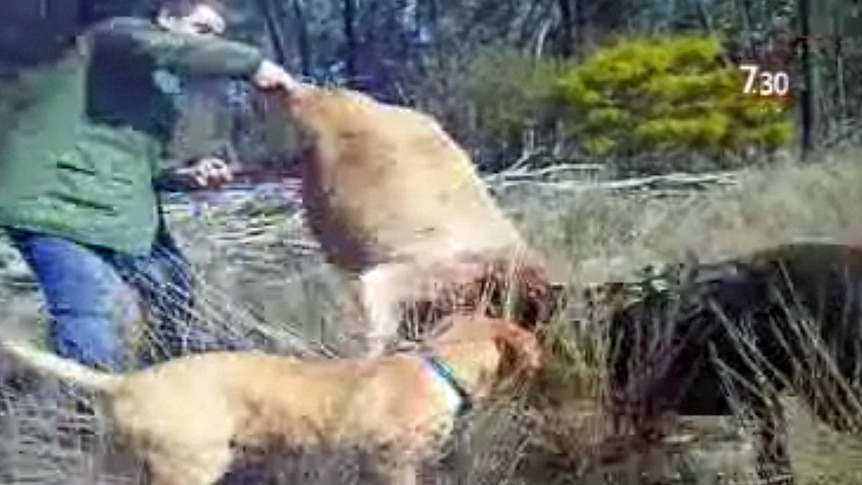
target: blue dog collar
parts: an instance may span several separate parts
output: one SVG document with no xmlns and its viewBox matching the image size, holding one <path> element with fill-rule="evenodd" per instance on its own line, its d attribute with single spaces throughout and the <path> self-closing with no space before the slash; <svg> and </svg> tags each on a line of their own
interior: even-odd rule
<svg viewBox="0 0 862 485">
<path fill-rule="evenodd" d="M 459 401 L 456 407 L 456 415 L 460 416 L 465 414 L 472 410 L 473 404 L 469 394 L 458 381 L 450 367 L 434 355 L 423 355 L 422 359 L 428 366 L 431 372 L 440 377 L 449 388 L 457 397 Z"/>
</svg>

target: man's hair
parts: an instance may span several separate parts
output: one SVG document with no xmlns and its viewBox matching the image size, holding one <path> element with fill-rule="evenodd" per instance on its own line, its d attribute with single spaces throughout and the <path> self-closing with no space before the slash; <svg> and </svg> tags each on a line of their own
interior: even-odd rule
<svg viewBox="0 0 862 485">
<path fill-rule="evenodd" d="M 149 0 L 149 12 L 151 16 L 155 16 L 162 12 L 166 12 L 171 15 L 176 16 L 183 16 L 189 14 L 196 6 L 205 5 L 213 8 L 220 13 L 224 13 L 226 6 L 224 0 Z"/>
</svg>

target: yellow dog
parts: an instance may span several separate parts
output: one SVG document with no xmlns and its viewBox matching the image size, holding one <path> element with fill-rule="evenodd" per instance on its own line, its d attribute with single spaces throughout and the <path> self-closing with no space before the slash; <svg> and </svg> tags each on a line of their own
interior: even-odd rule
<svg viewBox="0 0 862 485">
<path fill-rule="evenodd" d="M 551 279 L 545 260 L 533 250 L 493 199 L 467 154 L 444 130 L 433 117 L 415 110 L 380 102 L 358 92 L 344 89 L 326 89 L 307 86 L 277 100 L 298 122 L 307 142 L 301 166 L 304 205 L 308 223 L 330 262 L 353 277 L 368 326 L 363 331 L 369 353 L 380 353 L 397 331 L 405 329 L 406 314 L 412 311 L 413 323 L 433 323 L 440 315 L 476 310 L 482 303 L 488 315 L 509 317 L 527 327 L 547 321 L 555 309 L 561 286 Z"/>
<path fill-rule="evenodd" d="M 455 417 L 465 406 L 482 403 L 499 384 L 516 375 L 526 376 L 540 365 L 540 348 L 534 336 L 511 322 L 483 317 L 458 316 L 447 320 L 448 329 L 429 341 L 421 352 L 407 352 L 376 358 L 306 360 L 254 352 L 213 352 L 182 357 L 133 374 L 120 375 L 101 372 L 19 342 L 2 341 L 2 347 L 32 368 L 100 392 L 107 398 L 116 428 L 145 462 L 152 485 L 211 485 L 228 471 L 233 458 L 232 447 L 261 447 L 276 443 L 297 447 L 358 447 L 380 455 L 380 471 L 395 485 L 414 484 L 418 463 L 430 457 L 452 430 Z"/>
</svg>

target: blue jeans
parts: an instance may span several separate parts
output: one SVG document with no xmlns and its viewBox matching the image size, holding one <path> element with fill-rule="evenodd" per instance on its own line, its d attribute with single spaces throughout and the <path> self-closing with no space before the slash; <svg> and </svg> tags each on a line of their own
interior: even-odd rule
<svg viewBox="0 0 862 485">
<path fill-rule="evenodd" d="M 52 319 L 48 337 L 53 350 L 60 355 L 95 367 L 117 370 L 139 365 L 139 358 L 150 363 L 196 348 L 187 341 L 194 340 L 198 347 L 208 342 L 188 331 L 192 302 L 192 278 L 190 266 L 165 230 L 160 231 L 149 255 L 135 256 L 82 244 L 57 236 L 12 229 L 6 229 L 12 241 L 36 275 Z M 136 345 L 138 354 L 130 355 L 129 344 L 135 331 L 146 331 L 145 338 L 134 338 L 145 345 Z M 150 325 L 141 325 L 145 319 Z"/>
</svg>

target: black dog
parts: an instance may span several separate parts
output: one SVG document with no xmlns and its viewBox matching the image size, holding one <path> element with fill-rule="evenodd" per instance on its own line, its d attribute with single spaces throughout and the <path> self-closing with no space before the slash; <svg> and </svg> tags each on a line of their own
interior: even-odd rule
<svg viewBox="0 0 862 485">
<path fill-rule="evenodd" d="M 769 483 L 793 483 L 778 393 L 789 390 L 802 398 L 818 417 L 839 431 L 855 429 L 862 422 L 857 405 L 862 394 L 859 377 L 862 372 L 862 246 L 810 243 L 783 245 L 718 264 L 682 266 L 663 280 L 664 287 L 642 290 L 636 301 L 618 305 L 610 310 L 608 365 L 611 406 L 616 416 L 633 425 L 637 432 L 648 436 L 651 427 L 665 411 L 685 415 L 731 415 L 743 404 L 758 422 L 758 474 Z M 605 297 L 619 297 L 633 288 L 631 283 L 604 285 Z"/>
</svg>

